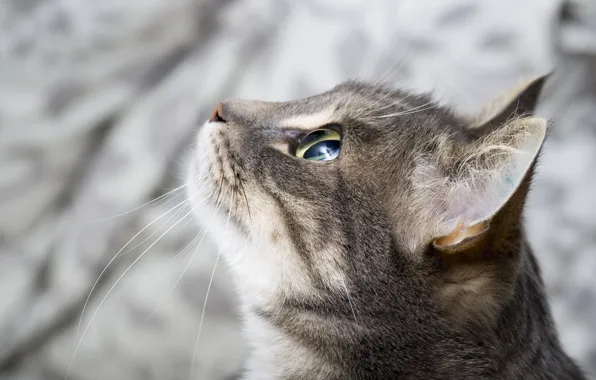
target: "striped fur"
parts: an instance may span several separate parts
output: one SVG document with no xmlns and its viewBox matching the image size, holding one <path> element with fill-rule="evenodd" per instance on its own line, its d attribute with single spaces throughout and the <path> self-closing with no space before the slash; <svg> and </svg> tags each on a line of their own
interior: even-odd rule
<svg viewBox="0 0 596 380">
<path fill-rule="evenodd" d="M 486 148 L 481 142 L 509 144 L 519 140 L 499 131 L 504 125 L 533 111 L 540 86 L 532 86 L 511 102 L 522 100 L 523 107 L 505 107 L 507 115 L 495 115 L 473 129 L 461 118 L 427 98 L 375 85 L 348 82 L 320 95 L 296 101 L 273 103 L 227 100 L 218 107 L 217 122 L 206 123 L 198 133 L 196 155 L 190 168 L 189 193 L 197 215 L 217 243 L 235 277 L 246 318 L 246 335 L 253 348 L 244 378 L 248 380 L 487 379 L 583 379 L 579 369 L 561 348 L 550 312 L 536 260 L 524 237 L 521 220 L 534 166 L 533 155 L 524 176 L 504 200 L 504 206 L 491 212 L 489 226 L 473 238 L 444 249 L 433 243 L 444 233 L 442 221 L 449 210 L 446 193 L 424 181 L 444 178 L 448 191 L 455 174 L 464 179 L 475 170 L 463 154 Z M 341 125 L 343 139 L 340 158 L 327 162 L 310 162 L 288 154 L 299 135 L 327 124 Z M 433 196 L 428 197 L 419 189 L 431 186 Z M 527 129 L 509 127 L 513 133 L 527 133 Z"/>
</svg>

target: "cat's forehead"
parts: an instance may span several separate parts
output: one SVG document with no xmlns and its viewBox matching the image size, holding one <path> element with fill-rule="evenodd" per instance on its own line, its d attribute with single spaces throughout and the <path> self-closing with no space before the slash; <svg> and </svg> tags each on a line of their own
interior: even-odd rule
<svg viewBox="0 0 596 380">
<path fill-rule="evenodd" d="M 327 91 L 310 97 L 282 102 L 269 102 L 254 100 L 233 99 L 222 102 L 218 108 L 228 123 L 249 128 L 240 128 L 252 138 L 279 136 L 295 136 L 298 131 L 308 132 L 332 124 L 339 124 L 346 130 L 352 130 L 356 125 L 361 133 L 375 133 L 381 131 L 385 134 L 396 133 L 400 135 L 390 137 L 399 143 L 405 139 L 428 139 L 429 134 L 434 135 L 454 132 L 453 127 L 457 130 L 459 122 L 448 110 L 440 106 L 428 97 L 386 87 L 382 85 L 373 85 L 349 80 Z"/>
<path fill-rule="evenodd" d="M 390 89 L 381 85 L 374 85 L 353 81 L 347 81 L 337 86 L 326 92 L 306 98 L 286 103 L 289 113 L 299 113 L 304 110 L 307 113 L 321 113 L 325 112 L 329 114 L 345 112 L 348 109 L 357 109 L 373 105 L 392 104 L 398 99 L 408 98 L 412 96 L 402 91 Z"/>
<path fill-rule="evenodd" d="M 285 102 L 235 101 L 233 105 L 244 114 L 260 121 L 267 120 L 275 122 L 275 126 L 282 127 L 305 129 L 310 129 L 330 123 L 339 122 L 345 117 L 356 118 L 371 115 L 378 111 L 382 114 L 389 114 L 399 108 L 406 109 L 426 100 L 403 91 L 392 90 L 380 85 L 373 85 L 352 81 L 347 81 L 326 92 L 305 98 Z"/>
</svg>

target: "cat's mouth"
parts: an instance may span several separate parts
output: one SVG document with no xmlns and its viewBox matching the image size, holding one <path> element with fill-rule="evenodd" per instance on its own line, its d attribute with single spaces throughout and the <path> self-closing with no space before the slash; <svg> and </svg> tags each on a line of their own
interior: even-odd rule
<svg viewBox="0 0 596 380">
<path fill-rule="evenodd" d="M 230 137 L 219 123 L 207 122 L 199 133 L 197 150 L 189 180 L 189 189 L 192 193 L 190 197 L 194 208 L 203 210 L 207 205 L 213 214 L 223 216 L 226 223 L 233 223 L 245 230 L 245 220 L 250 214 L 247 192 L 247 178 L 243 161 L 239 155 L 234 151 Z M 210 219 L 209 215 L 200 215 Z"/>
</svg>

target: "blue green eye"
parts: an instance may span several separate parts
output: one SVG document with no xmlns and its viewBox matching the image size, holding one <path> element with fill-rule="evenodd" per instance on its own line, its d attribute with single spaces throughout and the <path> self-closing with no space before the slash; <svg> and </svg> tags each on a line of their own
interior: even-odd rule
<svg viewBox="0 0 596 380">
<path fill-rule="evenodd" d="M 309 133 L 299 144 L 296 151 L 296 157 L 316 161 L 325 161 L 332 160 L 338 157 L 341 149 L 341 137 L 339 133 L 330 129 L 320 129 Z"/>
</svg>

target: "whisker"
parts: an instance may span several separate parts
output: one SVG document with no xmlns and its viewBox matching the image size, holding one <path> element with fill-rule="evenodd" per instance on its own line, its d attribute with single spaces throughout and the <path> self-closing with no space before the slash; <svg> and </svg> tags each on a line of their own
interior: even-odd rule
<svg viewBox="0 0 596 380">
<path fill-rule="evenodd" d="M 180 186 L 161 195 L 143 204 L 123 213 L 118 214 L 114 216 L 99 219 L 87 222 L 90 223 L 96 223 L 110 220 L 126 215 L 142 208 L 158 202 L 162 199 L 173 193 L 182 189 L 188 185 L 184 184 L 184 185 Z M 185 193 L 181 193 L 176 195 L 173 199 L 178 198 Z"/>
<path fill-rule="evenodd" d="M 400 59 L 394 59 L 394 62 L 380 75 L 378 79 L 373 82 L 372 85 L 375 86 L 381 85 L 385 82 L 386 78 L 391 76 L 396 68 L 401 65 L 405 65 L 405 57 Z M 387 91 L 387 93 L 377 100 L 371 105 L 360 111 L 357 117 L 367 117 L 365 112 L 369 110 L 376 105 L 381 103 L 385 99 L 394 93 L 391 91 Z M 404 53 L 404 57 L 408 56 L 407 54 L 411 47 L 408 47 L 406 52 Z M 405 98 L 401 100 L 408 99 L 409 95 Z"/>
<path fill-rule="evenodd" d="M 219 181 L 218 191 L 216 196 L 215 203 L 218 204 L 219 204 L 220 200 L 220 196 L 223 188 L 223 177 L 221 177 Z"/>
<path fill-rule="evenodd" d="M 230 209 L 228 211 L 228 215 L 226 225 L 226 229 L 228 228 L 230 220 L 231 212 L 231 206 Z M 235 205 L 236 197 L 236 195 L 234 191 L 233 194 L 231 205 Z"/>
<path fill-rule="evenodd" d="M 412 96 L 412 94 L 408 94 L 404 97 L 399 99 L 392 103 L 386 105 L 374 110 L 371 110 L 368 114 L 364 115 L 361 116 L 363 117 L 369 117 L 373 115 L 375 113 L 377 113 L 391 107 L 396 106 L 401 103 L 404 102 Z"/>
<path fill-rule="evenodd" d="M 243 182 L 242 181 L 237 174 L 234 179 L 234 185 L 241 190 L 243 195 L 247 209 L 247 211 L 249 216 L 249 220 L 252 220 L 250 211 L 250 207 L 248 201 L 245 191 Z M 234 200 L 235 198 L 235 193 L 234 195 Z M 235 202 L 232 203 L 235 204 Z"/>
<path fill-rule="evenodd" d="M 107 299 L 113 290 L 121 280 L 140 259 L 164 236 L 181 222 L 189 216 L 193 212 L 192 210 L 187 213 L 178 221 L 169 228 L 155 241 L 136 258 L 126 269 L 119 277 L 116 281 L 110 288 L 99 304 L 96 310 L 92 315 L 89 322 L 83 332 L 78 342 L 74 353 L 67 370 L 65 380 L 67 380 L 73 365 L 76 356 L 79 350 L 83 340 L 91 325 L 100 309 Z"/>
<path fill-rule="evenodd" d="M 368 114 L 366 112 L 370 110 L 374 107 L 381 103 L 382 103 L 382 101 L 389 97 L 393 95 L 393 92 L 389 91 L 388 90 L 385 94 L 371 104 L 366 107 L 360 111 L 357 117 L 364 117 Z M 370 113 L 374 112 L 376 111 L 370 111 L 372 112 Z"/>
<path fill-rule="evenodd" d="M 140 246 L 147 241 L 152 237 L 158 232 L 160 231 L 162 227 L 168 223 L 178 215 L 184 208 L 180 208 L 171 216 L 158 227 L 157 230 L 152 233 L 147 237 L 137 244 L 124 251 L 120 253 L 120 256 L 124 255 L 132 251 Z M 212 194 L 210 194 L 198 202 L 201 204 L 208 199 Z M 204 185 L 202 185 L 196 192 L 200 192 Z M 185 203 L 188 204 L 190 200 L 186 200 L 180 203 Z M 186 225 L 192 220 L 188 219 Z M 180 204 L 178 206 L 174 206 L 176 207 L 180 206 Z"/>
<path fill-rule="evenodd" d="M 211 275 L 210 279 L 206 293 L 201 315 L 199 326 L 199 329 L 195 343 L 195 346 L 193 352 L 193 356 L 191 366 L 191 370 L 190 377 L 192 380 L 194 373 L 196 357 L 199 345 L 200 338 L 202 330 L 204 319 L 208 298 L 213 281 L 215 273 L 220 257 L 220 253 L 218 253 Z"/>
<path fill-rule="evenodd" d="M 376 117 L 377 119 L 393 117 L 402 116 L 415 113 L 417 112 L 421 112 L 429 110 L 438 106 L 431 101 L 430 101 L 424 104 L 403 112 L 399 112 L 391 114 L 384 115 Z"/>
<path fill-rule="evenodd" d="M 198 240 L 200 236 L 202 231 L 201 231 L 194 237 L 190 243 L 185 246 L 183 250 L 182 250 L 172 258 L 174 259 L 172 260 L 176 261 L 185 255 L 185 254 L 194 243 Z"/>
<path fill-rule="evenodd" d="M 419 110 L 432 104 L 431 100 L 421 105 L 405 110 L 389 114 L 378 116 L 375 118 L 384 118 L 391 117 L 400 116 L 407 113 L 411 113 Z"/>
<path fill-rule="evenodd" d="M 406 57 L 409 57 L 412 50 L 412 46 L 408 45 L 405 50 L 402 54 L 402 58 L 395 58 L 394 63 L 385 70 L 385 72 L 372 84 L 376 85 L 380 84 L 387 80 L 387 78 L 394 74 L 395 69 L 400 66 L 404 67 L 403 66 L 407 64 Z M 395 40 L 394 36 L 391 41 L 391 46 Z"/>
<path fill-rule="evenodd" d="M 180 256 L 184 252 L 188 250 L 188 248 L 200 238 L 198 245 L 191 256 L 182 272 L 172 287 L 167 296 L 166 296 L 161 300 L 158 303 L 149 315 L 148 314 L 147 321 L 151 318 L 159 308 L 162 303 L 170 296 L 190 266 L 201 246 L 204 239 L 206 235 L 206 228 L 204 228 L 203 231 L 199 232 L 187 246 L 176 256 Z"/>
<path fill-rule="evenodd" d="M 345 280 L 346 279 L 342 278 L 342 285 L 345 291 L 351 310 L 353 317 L 355 322 L 358 322 L 355 311 L 352 299 L 349 292 L 345 282 Z"/>
<path fill-rule="evenodd" d="M 170 221 L 183 210 L 182 209 L 181 207 L 176 213 L 168 218 L 165 222 L 160 225 L 156 231 L 155 231 L 150 235 L 139 243 L 125 251 L 120 254 L 123 255 L 135 249 L 151 238 L 153 236 L 165 225 Z M 207 200 L 212 194 L 209 194 L 204 198 L 199 201 L 199 204 L 201 204 Z M 200 192 L 204 185 L 202 185 L 196 192 Z M 184 203 L 188 204 L 190 202 L 187 198 L 187 200 L 182 203 Z M 190 218 L 189 221 L 191 220 Z"/>
<path fill-rule="evenodd" d="M 122 256 L 130 252 L 131 252 L 140 246 L 147 241 L 161 230 L 162 227 L 166 225 L 183 211 L 184 207 L 180 207 L 176 212 L 167 219 L 153 232 L 147 237 L 137 244 L 131 247 L 125 251 L 121 252 L 119 256 Z M 184 203 L 188 204 L 188 200 Z"/>
<path fill-rule="evenodd" d="M 249 218 L 250 221 L 252 221 L 250 207 L 247 196 L 246 195 L 244 187 L 244 185 L 241 180 L 240 183 L 240 188 L 243 194 L 244 200 L 245 198 L 245 203 L 246 205 Z"/>
<path fill-rule="evenodd" d="M 137 233 L 115 254 L 102 271 L 93 285 L 87 297 L 83 307 L 77 328 L 77 335 L 80 331 L 83 317 L 87 307 L 89 301 L 92 295 L 94 290 L 98 284 L 100 280 L 110 266 L 117 258 L 124 249 L 138 236 L 144 231 L 148 228 L 166 215 L 173 211 L 177 209 L 181 209 L 190 201 L 185 200 L 167 211 L 151 222 Z"/>
<path fill-rule="evenodd" d="M 201 334 L 202 330 L 203 324 L 208 298 L 214 277 L 215 273 L 220 257 L 220 253 L 219 251 L 211 274 L 209 283 L 207 289 L 204 302 L 199 325 L 199 329 L 195 343 L 192 358 L 190 373 L 190 379 L 192 379 L 194 374 L 195 368 L 196 356 L 198 349 Z M 212 214 L 215 214 L 220 208 L 222 202 L 218 202 L 215 209 Z M 221 192 L 223 182 L 220 182 L 220 188 L 218 194 L 218 199 Z M 230 218 L 231 209 L 228 212 L 228 223 Z M 229 224 L 226 223 L 226 230 Z"/>
</svg>

